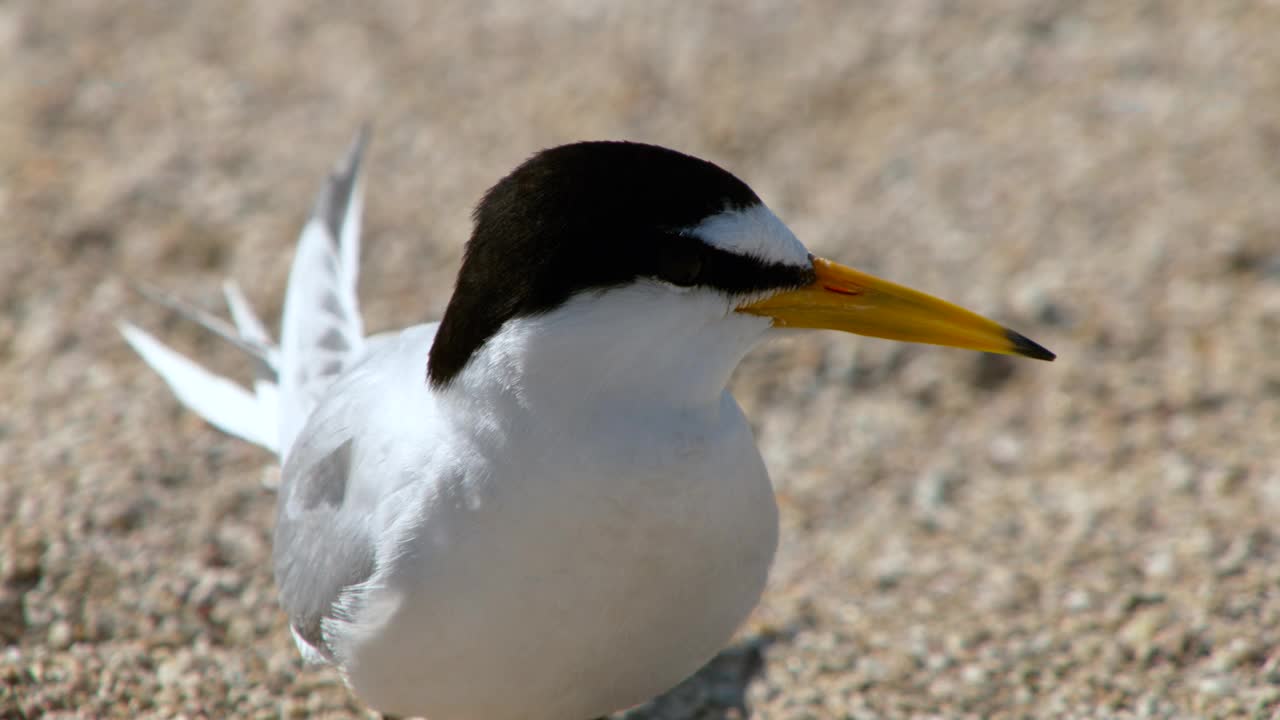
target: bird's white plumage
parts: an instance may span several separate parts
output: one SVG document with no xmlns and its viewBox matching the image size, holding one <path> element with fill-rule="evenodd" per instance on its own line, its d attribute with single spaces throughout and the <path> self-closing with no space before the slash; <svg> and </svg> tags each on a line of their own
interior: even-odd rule
<svg viewBox="0 0 1280 720">
<path fill-rule="evenodd" d="M 291 271 L 284 304 L 280 352 L 283 371 L 279 379 L 281 393 L 280 446 L 286 456 L 302 425 L 328 384 L 352 359 L 360 357 L 364 338 L 355 293 L 354 279 L 341 263 L 349 254 L 336 246 L 332 235 L 322 219 L 313 217 L 303 230 Z M 333 311 L 323 310 L 327 301 Z"/>
<path fill-rule="evenodd" d="M 161 343 L 148 333 L 128 323 L 120 323 L 120 330 L 130 345 L 167 383 L 181 402 L 220 430 L 273 451 L 277 448 L 277 427 L 261 413 L 259 400 L 233 381 L 214 374 Z"/>
<path fill-rule="evenodd" d="M 758 204 L 742 209 L 733 209 L 711 216 L 698 225 L 685 231 L 714 247 L 766 261 L 799 267 L 809 267 L 809 251 L 795 236 L 793 232 L 764 204 Z"/>
<path fill-rule="evenodd" d="M 257 401 L 256 414 L 262 427 L 268 430 L 263 434 L 273 444 L 267 448 L 274 452 L 278 451 L 280 419 L 278 415 L 279 397 L 277 378 L 280 361 L 279 352 L 268 332 L 236 282 L 228 280 L 223 283 L 223 294 L 237 332 L 242 339 L 261 349 L 261 362 L 254 372 L 253 388 Z"/>
<path fill-rule="evenodd" d="M 280 596 L 305 656 L 336 663 L 359 696 L 385 712 L 448 720 L 585 720 L 647 699 L 689 675 L 721 648 L 759 599 L 777 542 L 777 512 L 770 483 L 744 415 L 724 387 L 735 365 L 769 328 L 769 320 L 734 312 L 736 300 L 712 289 L 676 287 L 652 280 L 578 294 L 551 311 L 509 320 L 443 388 L 426 384 L 424 368 L 438 325 L 425 325 L 363 339 L 353 274 L 358 260 L 359 181 L 354 174 L 357 151 L 346 174 L 334 176 L 302 233 L 286 296 L 281 346 L 277 350 L 237 291 L 227 291 L 240 340 L 279 375 L 278 385 L 261 379 L 254 395 L 200 368 L 130 325 L 123 331 L 145 360 L 164 376 L 182 402 L 222 429 L 279 452 L 284 462 L 275 549 Z M 772 262 L 804 265 L 808 252 L 766 207 L 717 214 L 687 232 L 718 248 Z M 264 428 L 264 418 L 279 419 L 278 437 Z"/>
<path fill-rule="evenodd" d="M 319 452 L 353 438 L 357 447 L 378 442 L 386 450 L 360 455 L 353 466 L 347 504 L 361 509 L 377 538 L 377 570 L 370 582 L 343 598 L 353 615 L 326 624 L 326 631 L 355 691 L 383 710 L 436 718 L 586 718 L 644 700 L 686 677 L 718 650 L 754 605 L 764 585 L 776 540 L 776 513 L 769 482 L 746 421 L 723 385 L 727 372 L 760 332 L 760 321 L 743 317 L 718 338 L 708 336 L 699 368 L 690 368 L 681 352 L 662 359 L 640 351 L 662 333 L 684 330 L 670 313 L 647 313 L 658 322 L 593 335 L 598 343 L 613 344 L 619 365 L 574 362 L 590 329 L 638 299 L 628 290 L 567 306 L 538 320 L 536 328 L 514 323 L 490 343 L 456 386 L 437 394 L 421 383 L 421 358 L 432 338 L 433 325 L 410 329 L 344 376 L 317 409 L 302 436 L 324 436 L 323 447 L 298 446 L 298 452 Z M 644 380 L 615 386 L 610 378 L 637 370 L 627 351 L 650 359 L 649 381 L 667 373 L 690 378 L 659 394 Z M 699 301 L 712 312 L 724 299 L 709 296 Z"/>
</svg>

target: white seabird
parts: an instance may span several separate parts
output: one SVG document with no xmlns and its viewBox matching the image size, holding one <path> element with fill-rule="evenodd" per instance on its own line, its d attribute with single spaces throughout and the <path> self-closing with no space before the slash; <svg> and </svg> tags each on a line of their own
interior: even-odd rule
<svg viewBox="0 0 1280 720">
<path fill-rule="evenodd" d="M 742 357 L 775 328 L 827 328 L 886 338 L 1051 359 L 1054 355 L 1014 331 L 943 301 L 813 256 L 745 183 L 711 163 L 652 145 L 588 141 L 539 152 L 500 181 L 482 198 L 453 295 L 441 321 L 366 338 L 357 300 L 363 135 L 325 186 L 301 235 L 286 293 L 280 343 L 275 345 L 234 284 L 225 287 L 234 327 L 170 299 L 162 299 L 240 346 L 256 359 L 257 378 L 251 391 L 210 373 L 129 323 L 120 326 L 127 340 L 187 406 L 219 428 L 277 453 L 283 465 L 273 552 L 276 581 L 298 646 L 307 659 L 335 664 L 358 696 L 381 712 L 440 720 L 586 720 L 645 701 L 693 673 L 724 645 L 759 600 L 779 535 L 774 494 L 749 426 L 725 384 Z"/>
</svg>

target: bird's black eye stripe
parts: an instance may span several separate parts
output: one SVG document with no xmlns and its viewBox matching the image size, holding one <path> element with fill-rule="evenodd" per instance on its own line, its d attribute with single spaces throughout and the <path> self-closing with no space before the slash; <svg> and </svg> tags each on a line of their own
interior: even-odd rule
<svg viewBox="0 0 1280 720">
<path fill-rule="evenodd" d="M 733 294 L 749 294 L 773 290 L 802 287 L 816 282 L 816 274 L 812 267 L 802 267 L 776 262 L 768 262 L 713 248 L 704 262 L 699 284 Z"/>
<path fill-rule="evenodd" d="M 701 276 L 703 265 L 702 244 L 677 237 L 664 237 L 658 242 L 655 276 L 662 280 L 681 287 L 688 287 L 697 284 Z"/>
<path fill-rule="evenodd" d="M 657 268 L 654 274 L 657 278 L 679 286 L 695 286 L 715 289 L 730 294 L 751 294 L 766 291 L 801 287 L 817 280 L 812 265 L 802 267 L 750 257 L 713 247 L 694 237 L 671 233 L 659 241 Z"/>
</svg>

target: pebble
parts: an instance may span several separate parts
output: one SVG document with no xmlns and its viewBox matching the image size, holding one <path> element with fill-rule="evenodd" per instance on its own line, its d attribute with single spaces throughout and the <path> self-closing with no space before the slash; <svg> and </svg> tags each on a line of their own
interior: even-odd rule
<svg viewBox="0 0 1280 720">
<path fill-rule="evenodd" d="M 990 677 L 988 671 L 983 667 L 976 665 L 969 665 L 964 668 L 962 672 L 962 678 L 964 682 L 970 685 L 984 685 L 989 681 Z"/>
<path fill-rule="evenodd" d="M 1013 466 L 1021 460 L 1024 450 L 1023 443 L 1015 436 L 1009 433 L 1001 433 L 990 442 L 988 448 L 988 456 L 993 464 L 999 467 L 1006 468 Z"/>
<path fill-rule="evenodd" d="M 1063 599 L 1063 607 L 1069 611 L 1074 612 L 1082 612 L 1091 609 L 1093 605 L 1093 601 L 1089 592 L 1083 589 L 1077 588 L 1067 592 Z"/>
<path fill-rule="evenodd" d="M 1218 696 L 1224 696 L 1233 693 L 1236 686 L 1229 677 L 1220 675 L 1214 675 L 1203 678 L 1196 685 L 1198 691 L 1204 694 Z"/>
<path fill-rule="evenodd" d="M 48 642 L 50 647 L 58 649 L 65 649 L 69 647 L 73 641 L 74 634 L 72 626 L 69 621 L 59 620 L 50 625 L 47 634 Z"/>
</svg>

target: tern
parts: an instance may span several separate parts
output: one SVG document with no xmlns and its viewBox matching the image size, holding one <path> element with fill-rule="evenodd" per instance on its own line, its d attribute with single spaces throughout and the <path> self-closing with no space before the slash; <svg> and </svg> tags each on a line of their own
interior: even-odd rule
<svg viewBox="0 0 1280 720">
<path fill-rule="evenodd" d="M 1054 354 L 1016 332 L 955 305 L 811 254 L 747 184 L 713 163 L 658 146 L 620 141 L 579 142 L 537 152 L 486 192 L 477 207 L 453 294 L 440 321 L 366 337 L 357 303 L 364 131 L 325 183 L 300 236 L 286 291 L 278 345 L 233 282 L 223 286 L 233 323 L 154 292 L 150 294 L 236 344 L 253 358 L 256 372 L 251 390 L 208 371 L 132 324 L 120 324 L 125 338 L 186 406 L 220 429 L 274 452 L 282 462 L 273 550 L 275 580 L 297 646 L 306 660 L 336 665 L 354 693 L 380 712 L 439 720 L 587 720 L 646 701 L 692 674 L 728 642 L 762 595 L 779 536 L 774 490 L 747 421 L 726 384 L 748 350 L 779 329 L 816 328 L 1051 360 Z"/>
</svg>

